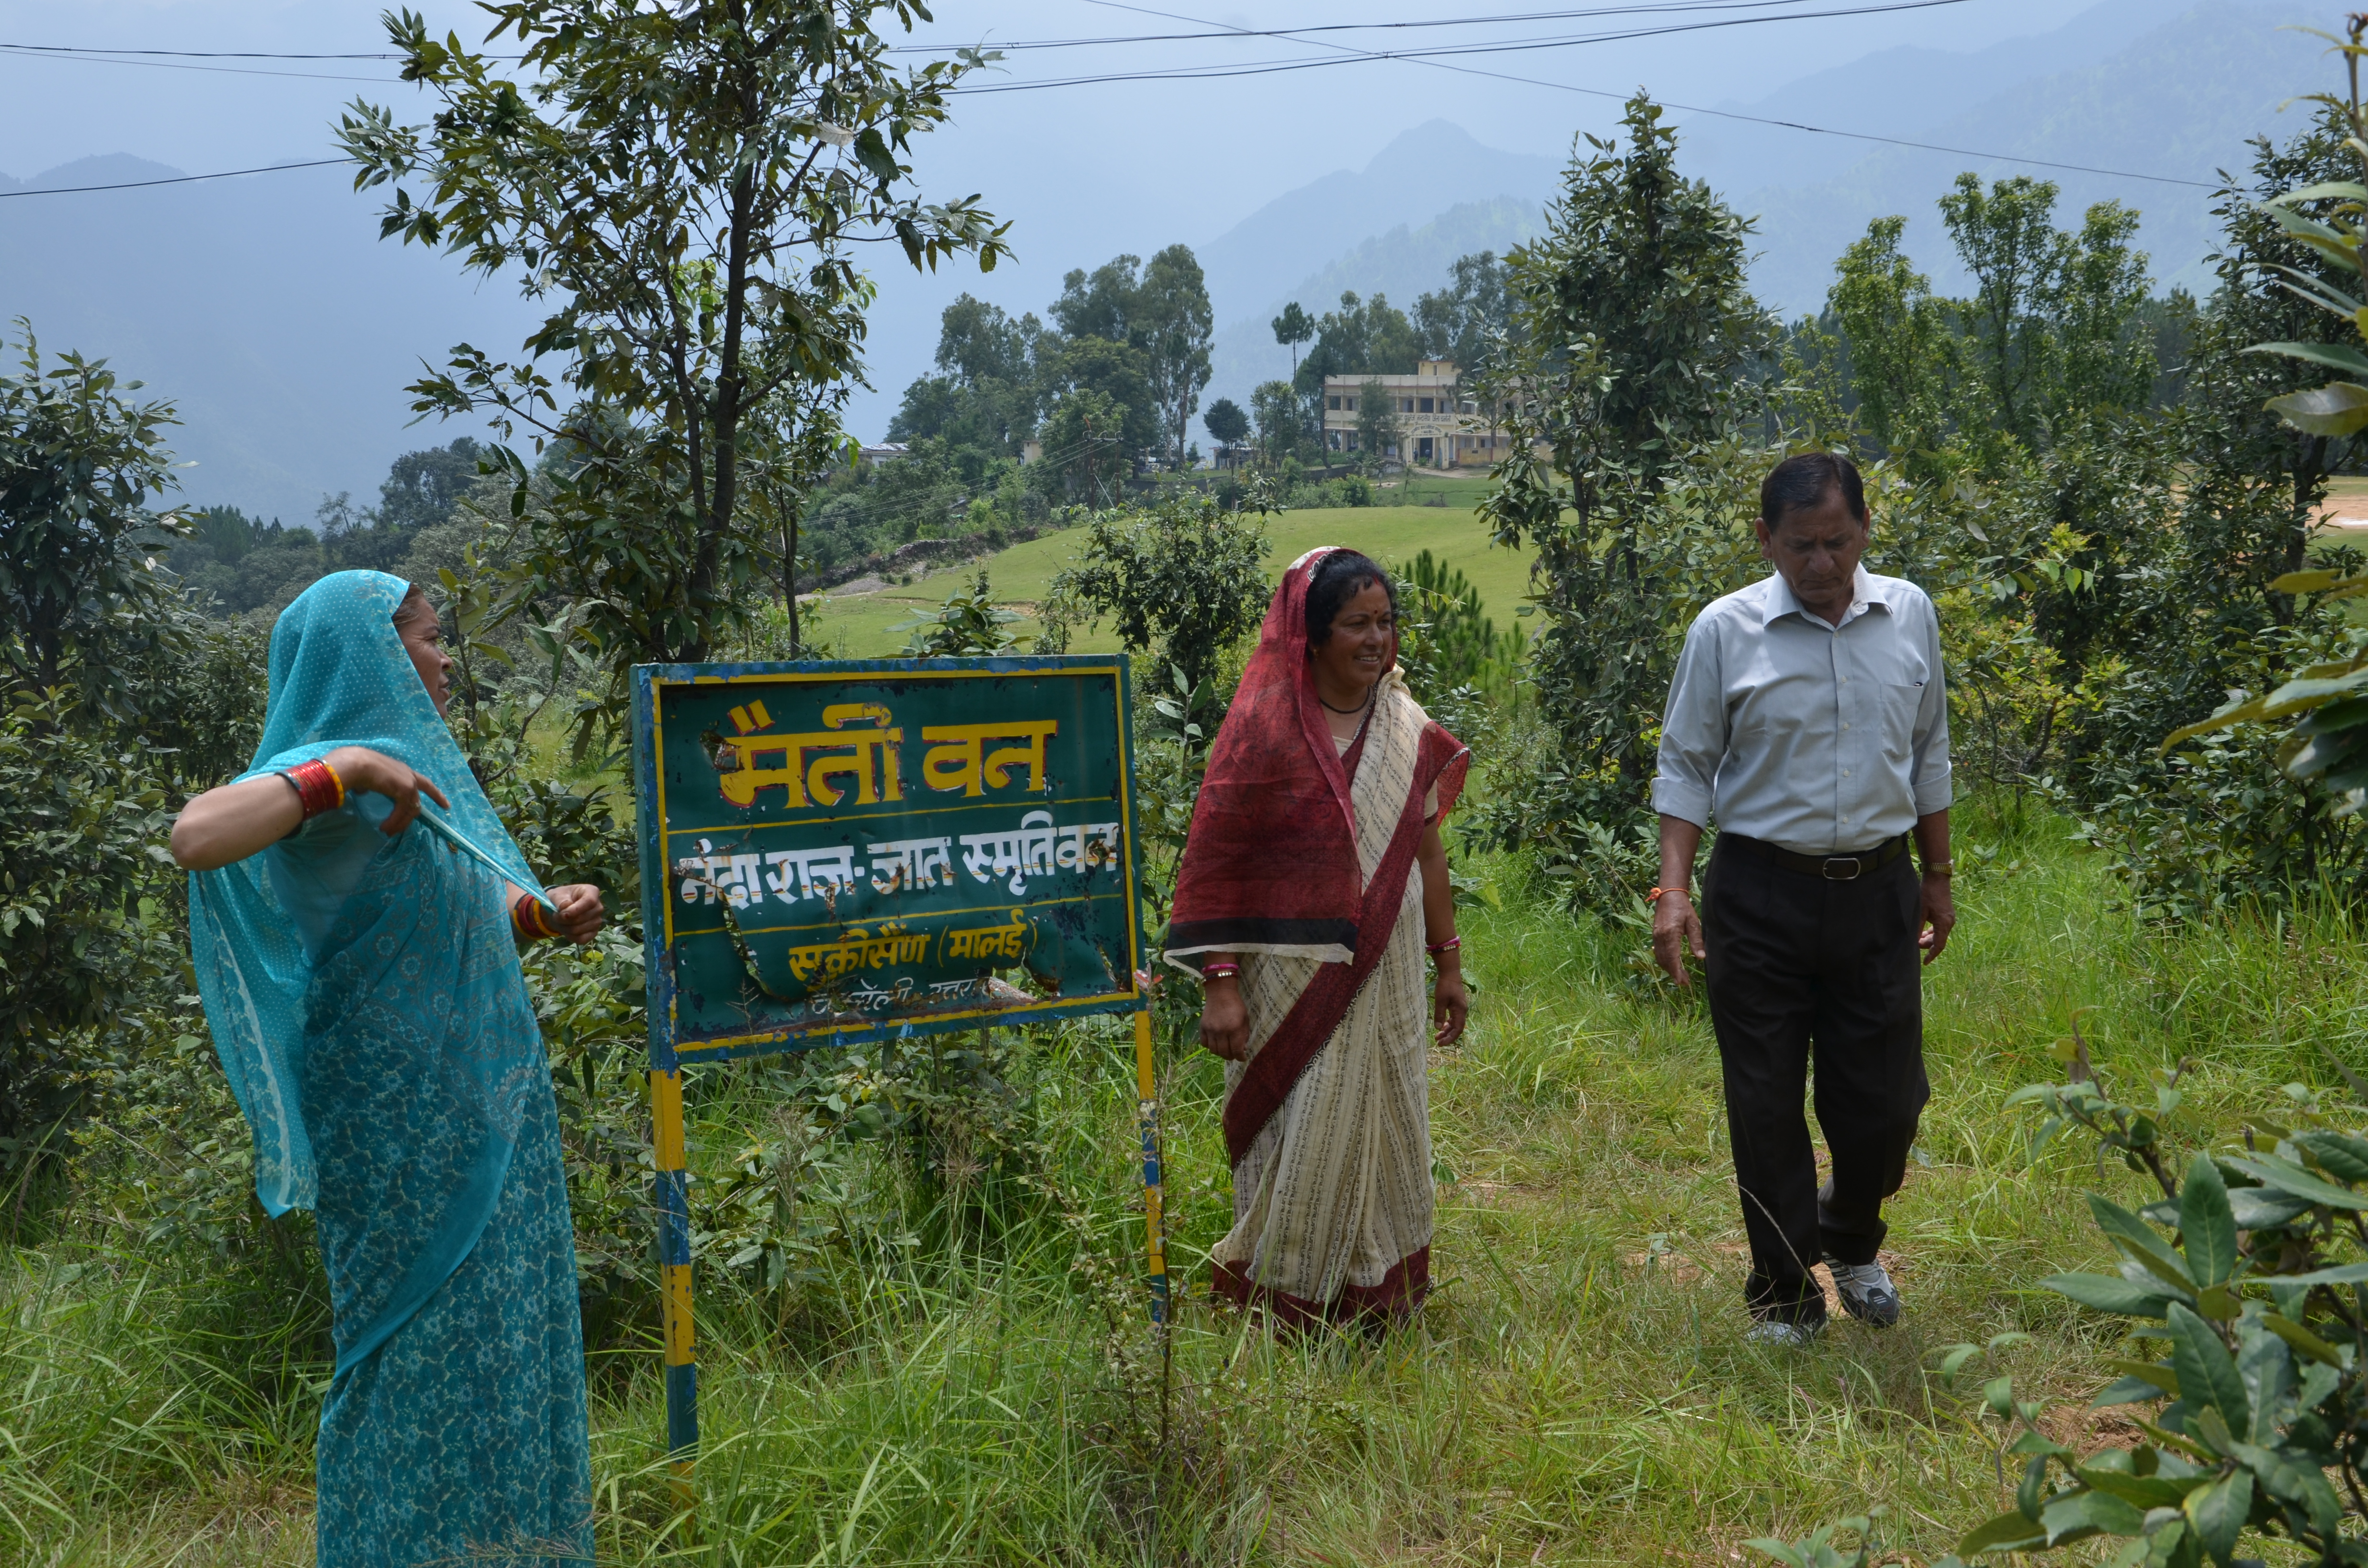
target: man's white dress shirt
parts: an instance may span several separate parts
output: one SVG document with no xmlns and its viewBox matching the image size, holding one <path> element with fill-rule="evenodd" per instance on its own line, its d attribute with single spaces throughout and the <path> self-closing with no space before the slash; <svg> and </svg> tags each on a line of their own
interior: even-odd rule
<svg viewBox="0 0 2368 1568">
<path fill-rule="evenodd" d="M 1949 807 L 1952 796 L 1942 664 L 1936 611 L 1926 593 L 1907 581 L 1871 574 L 1856 570 L 1850 608 L 1838 628 L 1803 608 L 1780 574 L 1714 601 L 1698 616 L 1687 636 L 1667 705 L 1652 798 L 1656 812 L 1816 856 L 1871 849 L 1909 829 L 1918 817 Z"/>
</svg>

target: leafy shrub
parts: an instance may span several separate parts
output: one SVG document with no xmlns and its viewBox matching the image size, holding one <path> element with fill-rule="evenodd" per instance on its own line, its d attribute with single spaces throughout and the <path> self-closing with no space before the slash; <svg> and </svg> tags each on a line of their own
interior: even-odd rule
<svg viewBox="0 0 2368 1568">
<path fill-rule="evenodd" d="M 993 601 L 987 572 L 981 570 L 968 591 L 955 590 L 938 611 L 898 623 L 890 630 L 912 632 L 902 655 L 908 658 L 989 656 L 1013 652 L 1019 644 L 1007 628 L 1020 619 L 1016 613 L 1001 608 Z"/>
<path fill-rule="evenodd" d="M 1987 610 L 1968 589 L 1957 588 L 1936 597 L 1950 702 L 1951 758 L 1957 775 L 2020 804 L 2032 785 L 2054 771 L 2079 698 L 2064 681 L 2062 657 L 2040 639 L 2027 617 Z"/>
<path fill-rule="evenodd" d="M 179 965 L 175 935 L 147 904 L 160 894 L 166 797 L 135 738 L 86 735 L 75 725 L 76 705 L 63 695 L 46 699 L 26 692 L 0 720 L 0 1165 L 11 1165 L 50 1138 L 82 1098 L 77 1075 L 95 1066 L 97 1047 Z"/>
<path fill-rule="evenodd" d="M 1262 526 L 1220 510 L 1206 497 L 1169 496 L 1144 512 L 1103 512 L 1092 517 L 1073 565 L 1056 575 L 1042 615 L 1047 632 L 1039 646 L 1061 648 L 1069 624 L 1111 619 L 1123 647 L 1135 653 L 1156 651 L 1161 663 L 1177 667 L 1194 687 L 1210 683 L 1229 646 L 1258 626 L 1271 593 L 1261 566 L 1268 547 Z"/>
<path fill-rule="evenodd" d="M 2368 1140 L 2347 1128 L 2303 1085 L 2289 1085 L 2290 1119 L 2252 1119 L 2239 1152 L 2199 1151 L 2182 1164 L 2172 1139 L 2182 1108 L 2181 1067 L 2156 1075 L 2149 1093 L 2123 1098 L 2098 1074 L 2078 1032 L 2057 1045 L 2064 1082 L 2028 1085 L 2009 1097 L 2044 1113 L 2032 1138 L 2032 1156 L 2071 1129 L 2154 1183 L 2161 1197 L 2135 1211 L 2092 1192 L 2089 1210 L 2119 1257 L 2116 1274 L 2058 1273 L 2040 1284 L 2090 1310 L 2130 1322 L 2124 1353 L 2103 1358 L 2099 1371 L 2113 1374 L 2088 1408 L 2133 1407 L 2141 1442 L 2079 1452 L 2042 1427 L 2043 1403 L 2016 1399 L 2010 1375 L 1988 1380 L 1980 1407 L 2000 1426 L 2001 1458 L 2022 1462 L 2014 1507 L 1968 1532 L 1956 1547 L 1962 1557 L 2042 1551 L 2089 1540 L 2121 1540 L 2115 1568 L 2230 1568 L 2242 1547 L 2282 1540 L 2325 1565 L 2368 1563 L 2362 1484 L 2368 1474 Z M 1940 1366 L 1945 1381 L 2016 1335 L 1946 1349 Z M 2365 1100 L 2368 1085 L 2337 1064 Z M 1768 1553 L 1797 1563 L 1796 1547 Z"/>
</svg>

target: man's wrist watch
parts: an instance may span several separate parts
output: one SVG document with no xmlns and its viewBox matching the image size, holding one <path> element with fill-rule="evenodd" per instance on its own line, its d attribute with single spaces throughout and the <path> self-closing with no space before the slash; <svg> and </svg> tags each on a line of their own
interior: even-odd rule
<svg viewBox="0 0 2368 1568">
<path fill-rule="evenodd" d="M 1923 877 L 1938 876 L 1946 879 L 1952 876 L 1953 859 L 1924 860 L 1921 869 Z"/>
</svg>

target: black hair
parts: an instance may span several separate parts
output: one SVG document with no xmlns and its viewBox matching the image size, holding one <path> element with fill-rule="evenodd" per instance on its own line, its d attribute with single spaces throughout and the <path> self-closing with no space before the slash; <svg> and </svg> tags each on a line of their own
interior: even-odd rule
<svg viewBox="0 0 2368 1568">
<path fill-rule="evenodd" d="M 1398 608 L 1396 588 L 1384 569 L 1360 552 L 1343 549 L 1330 551 L 1317 563 L 1311 580 L 1306 603 L 1307 639 L 1311 650 L 1327 642 L 1334 622 L 1342 606 L 1370 585 L 1379 584 L 1388 597 L 1393 617 Z"/>
<path fill-rule="evenodd" d="M 432 619 L 438 619 L 437 611 L 419 583 L 411 583 L 390 619 L 399 624 L 406 619 L 424 613 Z"/>
<path fill-rule="evenodd" d="M 1825 451 L 1788 457 L 1772 470 L 1760 485 L 1760 518 L 1771 530 L 1780 527 L 1789 513 L 1814 510 L 1838 491 L 1850 514 L 1863 523 L 1869 520 L 1861 476 L 1850 458 Z"/>
</svg>

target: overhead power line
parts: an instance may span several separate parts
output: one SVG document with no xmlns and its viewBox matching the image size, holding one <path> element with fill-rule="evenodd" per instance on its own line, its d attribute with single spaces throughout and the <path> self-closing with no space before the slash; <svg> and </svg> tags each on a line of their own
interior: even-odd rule
<svg viewBox="0 0 2368 1568">
<path fill-rule="evenodd" d="M 394 78 L 310 72 L 268 70 L 250 67 L 199 64 L 172 60 L 117 57 L 169 51 L 99 51 L 5 43 L 0 43 L 0 55 L 24 59 L 40 59 L 79 63 L 97 63 L 293 79 L 312 79 L 391 85 Z M 314 58 L 308 56 L 226 56 L 222 58 Z M 350 58 L 398 58 L 384 55 Z"/>
<path fill-rule="evenodd" d="M 997 84 L 957 86 L 956 94 L 979 95 L 1127 81 L 1209 79 L 1281 73 L 1390 60 L 1423 62 L 1453 56 L 1529 52 L 1697 31 L 1790 21 L 1853 17 L 1963 5 L 1966 0 L 1884 0 L 1875 4 L 1812 11 L 1788 10 L 1606 32 L 1433 45 L 1409 49 L 1368 50 L 1312 38 L 1308 41 L 1338 52 L 1329 55 L 1262 62 L 1190 65 Z"/>
<path fill-rule="evenodd" d="M 1659 4 L 1635 4 L 1407 20 L 1322 24 L 1293 28 L 1244 28 L 1197 23 L 1205 29 L 1189 33 L 1134 34 L 1059 39 L 983 40 L 979 47 L 1001 50 L 1035 51 L 1150 43 L 1268 38 L 1289 39 L 1356 31 L 1403 31 L 1589 19 L 1619 16 L 1680 14 L 1703 11 L 1771 10 L 1800 4 L 1802 0 L 1665 0 Z M 0 51 L 63 57 L 129 57 L 180 60 L 402 61 L 402 51 L 289 51 L 175 50 L 0 43 Z M 889 53 L 943 53 L 943 46 L 933 44 L 891 45 Z M 487 57 L 515 62 L 523 55 L 504 54 Z"/>
<path fill-rule="evenodd" d="M 126 189 L 205 181 L 238 176 L 353 163 L 351 159 L 342 157 L 304 162 L 279 164 L 254 168 L 152 179 L 67 187 L 46 187 L 0 192 L 0 199 Z"/>
<path fill-rule="evenodd" d="M 1332 52 L 1324 56 L 1229 64 L 1218 63 L 958 86 L 956 95 L 975 96 L 1146 81 L 1187 81 L 1293 72 L 1336 65 L 1400 61 L 1463 74 L 1618 101 L 1627 94 L 1454 63 L 1452 56 L 1523 52 L 1731 27 L 1918 10 L 1961 4 L 1965 0 L 1901 0 L 1816 11 L 1791 9 L 1799 0 L 1693 0 L 1403 22 L 1322 25 L 1298 28 L 1251 29 L 1114 0 L 1087 0 L 1088 4 L 1212 29 L 1199 33 L 1020 41 L 983 46 L 1002 49 L 1045 49 L 1142 42 L 1257 38 L 1301 39 Z M 1315 35 L 1340 32 L 1420 28 L 1638 15 L 1691 14 L 1707 11 L 1751 14 L 1614 32 L 1385 50 L 1366 49 Z M 2212 182 L 1964 148 L 1661 100 L 1664 107 L 1685 113 L 1992 162 L 2209 190 L 2220 187 Z M 157 55 L 212 59 L 398 60 L 389 53 L 290 54 L 246 51 L 134 51 L 0 43 L 0 54 L 125 64 L 168 64 L 166 61 L 120 57 Z M 0 193 L 0 198 L 103 191 L 191 182 L 347 162 L 334 159 L 171 178 Z M 314 76 L 320 74 L 260 72 L 264 75 Z M 323 77 L 373 82 L 381 78 Z M 205 71 L 239 68 L 187 66 Z"/>
<path fill-rule="evenodd" d="M 1661 107 L 1692 114 L 1883 144 L 2032 166 L 2212 190 L 2222 188 L 2217 183 L 2120 170 L 1956 147 L 1683 104 L 1658 98 Z M 1413 51 L 1374 51 L 1327 42 L 1322 46 L 1369 60 L 1397 59 L 1460 74 L 1623 102 L 1632 95 L 1497 72 L 1425 57 Z M 1087 0 L 1087 4 L 1208 27 L 1224 26 L 1204 19 L 1111 0 Z"/>
</svg>

